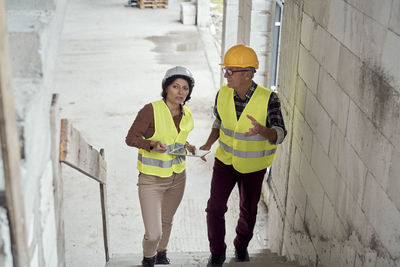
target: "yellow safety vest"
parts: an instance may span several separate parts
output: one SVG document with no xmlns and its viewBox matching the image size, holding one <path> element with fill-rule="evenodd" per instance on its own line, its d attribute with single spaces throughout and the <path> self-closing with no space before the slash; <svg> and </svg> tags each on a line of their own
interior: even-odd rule
<svg viewBox="0 0 400 267">
<path fill-rule="evenodd" d="M 277 145 L 271 145 L 266 138 L 258 134 L 253 136 L 244 136 L 245 132 L 254 127 L 251 122 L 247 117 L 247 113 L 258 121 L 262 126 L 266 126 L 267 113 L 269 98 L 272 91 L 264 87 L 258 86 L 252 96 L 242 113 L 238 121 L 237 119 L 235 105 L 233 97 L 233 89 L 223 85 L 220 90 L 218 95 L 217 106 L 218 113 L 221 119 L 221 123 L 219 141 L 219 145 L 214 156 L 227 165 L 233 165 L 234 169 L 241 173 L 249 173 L 264 169 L 271 165 L 276 156 Z"/>
<path fill-rule="evenodd" d="M 170 111 L 163 99 L 152 103 L 154 114 L 155 132 L 153 136 L 146 140 L 160 141 L 167 145 L 167 152 L 163 153 L 152 151 L 149 152 L 144 149 L 139 149 L 137 165 L 138 170 L 142 173 L 162 177 L 168 177 L 174 173 L 180 173 L 184 171 L 186 166 L 186 161 L 185 156 L 177 156 L 167 153 L 177 148 L 183 148 L 189 132 L 193 129 L 194 125 L 192 114 L 189 108 L 183 105 L 184 113 L 179 126 L 180 130 L 179 134 L 176 128 Z"/>
</svg>

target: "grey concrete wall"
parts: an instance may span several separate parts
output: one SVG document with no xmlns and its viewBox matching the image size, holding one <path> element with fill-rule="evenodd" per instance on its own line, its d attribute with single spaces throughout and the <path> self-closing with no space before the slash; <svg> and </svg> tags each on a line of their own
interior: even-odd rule
<svg viewBox="0 0 400 267">
<path fill-rule="evenodd" d="M 381 1 L 344 0 L 306 1 L 285 1 L 283 13 L 281 52 L 279 75 L 279 93 L 289 133 L 284 143 L 280 146 L 277 159 L 273 166 L 271 190 L 269 235 L 271 239 L 271 248 L 308 266 L 400 266 L 400 196 L 400 171 L 398 162 L 400 158 L 400 64 L 397 56 L 400 45 L 400 1 L 385 0 Z"/>
<path fill-rule="evenodd" d="M 197 0 L 196 7 L 197 5 L 196 23 L 198 26 L 199 27 L 207 27 L 209 26 L 211 22 L 210 15 L 210 0 Z"/>
<path fill-rule="evenodd" d="M 272 15 L 274 1 L 267 0 L 244 0 L 239 2 L 238 26 L 237 35 L 237 43 L 247 45 L 253 48 L 257 54 L 259 61 L 259 69 L 255 76 L 255 81 L 263 85 L 266 85 L 268 80 L 269 68 L 271 54 L 272 26 Z"/>
<path fill-rule="evenodd" d="M 221 62 L 223 62 L 224 56 L 228 49 L 237 44 L 238 28 L 238 20 L 239 4 L 239 0 L 224 0 L 223 15 L 222 35 L 221 42 Z M 223 76 L 223 72 L 221 70 L 220 75 L 220 85 L 226 82 Z"/>
<path fill-rule="evenodd" d="M 51 144 L 50 119 L 49 113 L 51 101 L 51 94 L 53 87 L 53 73 L 58 44 L 58 39 L 62 29 L 66 0 L 40 0 L 36 1 L 7 1 L 6 6 L 10 53 L 12 68 L 14 97 L 18 126 L 20 131 L 21 157 L 21 175 L 22 193 L 24 197 L 25 217 L 27 229 L 28 246 L 30 253 L 30 266 L 58 266 L 57 246 L 56 211 L 54 199 L 53 176 L 54 171 L 50 154 Z M 5 257 L 12 257 L 9 253 L 5 251 Z"/>
<path fill-rule="evenodd" d="M 54 10 L 56 6 L 59 1 L 55 0 L 7 0 L 5 1 L 7 10 L 17 10 L 21 11 L 23 10 L 27 11 L 34 10 Z"/>
</svg>

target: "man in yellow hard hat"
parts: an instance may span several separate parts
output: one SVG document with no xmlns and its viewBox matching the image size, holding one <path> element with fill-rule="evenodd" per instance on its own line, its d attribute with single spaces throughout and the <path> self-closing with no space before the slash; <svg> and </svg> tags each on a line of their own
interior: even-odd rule
<svg viewBox="0 0 400 267">
<path fill-rule="evenodd" d="M 200 149 L 209 150 L 215 141 L 219 141 L 215 156 L 210 194 L 206 209 L 207 217 L 208 236 L 211 255 L 207 266 L 221 266 L 225 260 L 226 245 L 224 240 L 225 236 L 225 224 L 224 215 L 227 210 L 227 202 L 234 185 L 238 185 L 240 200 L 240 212 L 234 241 L 236 261 L 250 261 L 247 248 L 252 237 L 256 219 L 258 202 L 260 198 L 263 179 L 267 169 L 275 159 L 278 144 L 282 143 L 286 135 L 286 130 L 282 116 L 279 98 L 273 91 L 256 84 L 253 80 L 254 74 L 259 65 L 257 56 L 252 48 L 242 45 L 235 45 L 226 52 L 222 65 L 227 83 L 222 86 L 217 94 L 214 109 L 215 120 L 210 134 L 207 141 Z"/>
</svg>

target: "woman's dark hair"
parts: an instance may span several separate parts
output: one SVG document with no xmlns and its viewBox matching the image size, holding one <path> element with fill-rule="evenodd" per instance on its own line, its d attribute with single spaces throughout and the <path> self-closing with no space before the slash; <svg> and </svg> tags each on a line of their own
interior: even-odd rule
<svg viewBox="0 0 400 267">
<path fill-rule="evenodd" d="M 184 101 L 183 105 L 184 104 L 187 103 L 185 102 L 191 99 L 191 95 L 194 85 L 193 81 L 188 77 L 183 75 L 175 75 L 166 79 L 162 87 L 162 91 L 161 95 L 164 100 L 166 99 L 167 95 L 167 87 L 173 83 L 176 79 L 180 78 L 184 79 L 188 82 L 189 88 L 189 93 Z"/>
</svg>

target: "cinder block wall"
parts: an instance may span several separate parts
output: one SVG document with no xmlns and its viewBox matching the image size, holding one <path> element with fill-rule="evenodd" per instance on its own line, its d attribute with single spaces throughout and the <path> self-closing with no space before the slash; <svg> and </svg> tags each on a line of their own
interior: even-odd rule
<svg viewBox="0 0 400 267">
<path fill-rule="evenodd" d="M 389 0 L 376 1 L 354 0 L 335 0 L 313 1 L 293 0 L 284 2 L 279 78 L 279 93 L 289 134 L 279 149 L 278 156 L 272 170 L 270 212 L 268 230 L 271 249 L 309 266 L 396 266 L 400 266 L 400 99 L 400 66 L 398 52 L 400 45 L 400 2 Z"/>
<path fill-rule="evenodd" d="M 57 191 L 57 181 L 53 179 L 56 172 L 52 164 L 51 153 L 50 109 L 54 67 L 58 44 L 59 36 L 61 32 L 65 10 L 66 0 L 6 0 L 6 6 L 10 53 L 15 106 L 20 137 L 21 153 L 21 182 L 24 201 L 28 248 L 30 259 L 30 266 L 63 266 L 63 256 L 56 251 L 61 246 L 57 239 L 57 234 L 59 221 L 57 202 L 54 195 Z M 10 258 L 9 242 L 9 235 L 0 235 L 0 242 L 8 246 L 0 246 L 0 258 Z M 3 234 L 8 231 L 8 222 L 1 224 Z M 0 184 L 4 184 L 4 178 L 0 176 Z M 10 266 L 7 262 L 6 266 Z"/>
</svg>

